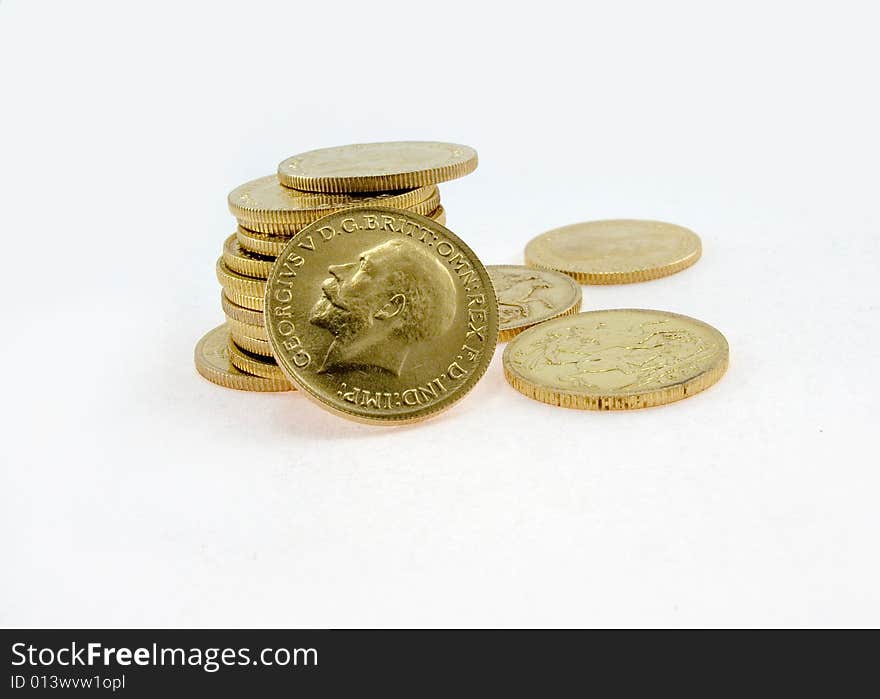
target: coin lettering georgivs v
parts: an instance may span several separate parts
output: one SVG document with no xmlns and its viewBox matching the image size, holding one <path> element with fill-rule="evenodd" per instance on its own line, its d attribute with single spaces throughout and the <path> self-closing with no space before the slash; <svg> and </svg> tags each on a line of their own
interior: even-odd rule
<svg viewBox="0 0 880 699">
<path fill-rule="evenodd" d="M 583 284 L 617 284 L 645 281 L 673 274 L 694 264 L 700 257 L 702 248 L 699 236 L 687 228 L 657 221 L 639 220 L 605 220 L 579 223 L 551 230 L 532 239 L 524 249 L 527 266 L 564 272 Z"/>
<path fill-rule="evenodd" d="M 239 390 L 265 392 L 289 391 L 293 388 L 287 380 L 266 378 L 245 373 L 232 364 L 230 357 L 230 333 L 225 324 L 207 333 L 196 345 L 194 355 L 195 365 L 198 373 L 211 382 L 225 387 Z"/>
<path fill-rule="evenodd" d="M 527 328 L 558 316 L 577 313 L 581 306 L 582 292 L 580 285 L 567 275 L 547 270 L 540 270 L 518 265 L 491 265 L 486 268 L 492 280 L 498 300 L 500 329 L 498 342 L 506 342 Z"/>
<path fill-rule="evenodd" d="M 474 149 L 464 145 L 436 142 L 409 141 L 356 144 L 314 150 L 283 160 L 278 169 L 278 178 L 283 185 L 313 192 L 372 192 L 425 186 L 461 177 L 476 169 L 478 160 Z"/>
<path fill-rule="evenodd" d="M 266 286 L 265 323 L 273 353 L 283 372 L 305 395 L 329 411 L 354 420 L 384 424 L 398 424 L 422 420 L 449 407 L 466 394 L 485 372 L 497 341 L 498 325 L 497 301 L 487 271 L 468 246 L 447 229 L 431 219 L 406 211 L 376 208 L 365 208 L 334 213 L 296 233 L 274 264 Z"/>
<path fill-rule="evenodd" d="M 505 377 L 514 388 L 530 398 L 557 406 L 598 410 L 625 410 L 660 405 L 683 399 L 704 390 L 719 380 L 727 369 L 729 353 L 728 343 L 719 331 L 703 322 L 686 316 L 655 310 L 618 309 L 589 312 L 558 318 L 527 329 L 509 343 L 502 356 Z"/>
<path fill-rule="evenodd" d="M 328 213 L 346 207 L 362 205 L 378 205 L 396 208 L 406 208 L 426 200 L 436 193 L 436 187 L 429 186 L 370 194 L 329 194 L 299 191 L 282 186 L 275 175 L 270 175 L 242 184 L 231 191 L 228 196 L 228 203 L 231 213 L 242 222 L 247 222 L 249 228 L 269 232 L 281 232 L 306 225 Z"/>
<path fill-rule="evenodd" d="M 258 231 L 252 231 L 240 225 L 236 232 L 236 237 L 242 249 L 273 258 L 279 255 L 290 240 L 291 235 L 281 235 L 262 233 Z M 444 207 L 441 205 L 426 215 L 444 225 L 446 224 L 446 213 Z M 418 206 L 413 209 L 416 213 L 421 213 Z"/>
</svg>

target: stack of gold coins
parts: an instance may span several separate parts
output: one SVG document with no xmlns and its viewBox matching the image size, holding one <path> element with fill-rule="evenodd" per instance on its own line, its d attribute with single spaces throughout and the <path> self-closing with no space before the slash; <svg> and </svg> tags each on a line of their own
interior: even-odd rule
<svg viewBox="0 0 880 699">
<path fill-rule="evenodd" d="M 196 368 L 209 380 L 229 387 L 259 390 L 289 390 L 293 388 L 275 362 L 268 340 L 263 315 L 266 280 L 274 262 L 294 234 L 322 217 L 347 208 L 371 206 L 411 211 L 445 224 L 446 216 L 436 183 L 462 176 L 476 169 L 477 155 L 473 149 L 453 144 L 429 142 L 393 142 L 354 145 L 311 151 L 285 160 L 279 165 L 277 174 L 259 178 L 236 187 L 228 196 L 229 209 L 238 222 L 237 228 L 224 240 L 222 254 L 216 265 L 216 275 L 222 287 L 221 303 L 226 319 L 226 331 L 229 337 L 228 363 L 232 378 L 222 376 L 216 366 L 223 361 L 215 356 L 212 366 L 196 349 Z M 252 386 L 243 377 L 253 376 Z"/>
</svg>

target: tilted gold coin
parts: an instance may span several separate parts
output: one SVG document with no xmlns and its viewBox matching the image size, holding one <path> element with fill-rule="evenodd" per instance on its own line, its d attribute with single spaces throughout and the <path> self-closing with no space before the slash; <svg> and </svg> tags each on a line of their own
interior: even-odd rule
<svg viewBox="0 0 880 699">
<path fill-rule="evenodd" d="M 283 250 L 289 241 L 292 234 L 288 235 L 265 233 L 250 230 L 240 225 L 236 232 L 236 238 L 242 249 L 266 256 L 277 257 Z M 446 219 L 446 213 L 444 208 L 440 203 L 439 192 L 435 192 L 428 200 L 416 204 L 408 210 L 425 215 L 445 225 Z"/>
<path fill-rule="evenodd" d="M 434 186 L 409 188 L 366 195 L 350 194 L 326 194 L 300 191 L 282 186 L 274 174 L 245 183 L 232 190 L 228 196 L 228 203 L 231 213 L 248 228 L 268 232 L 291 232 L 333 211 L 351 206 L 372 205 L 405 208 L 423 201 L 437 192 Z"/>
<path fill-rule="evenodd" d="M 321 218 L 316 215 L 309 223 L 295 223 L 271 221 L 262 221 L 243 219 L 237 219 L 241 227 L 265 234 L 291 236 L 310 223 Z M 399 207 L 422 214 L 427 214 L 437 208 L 440 203 L 440 197 L 439 190 L 435 187 L 426 187 L 415 191 L 422 192 L 428 192 L 427 198 L 417 201 L 406 207 Z M 387 201 L 378 197 L 365 197 L 361 194 L 361 197 L 371 201 Z M 328 209 L 320 214 L 322 216 L 333 211 L 333 209 Z M 349 207 L 339 207 L 335 210 L 341 210 Z M 315 195 L 319 196 L 337 196 L 335 195 Z"/>
<path fill-rule="evenodd" d="M 224 241 L 223 254 L 223 261 L 229 269 L 240 274 L 264 279 L 268 277 L 274 257 L 259 254 L 242 248 L 234 233 Z"/>
<path fill-rule="evenodd" d="M 242 333 L 241 330 L 228 321 L 229 326 L 230 336 L 237 345 L 255 354 L 268 358 L 272 358 L 273 354 L 268 341 L 252 337 L 250 335 Z"/>
<path fill-rule="evenodd" d="M 506 342 L 527 328 L 555 317 L 577 313 L 581 307 L 582 293 L 580 285 L 567 275 L 557 272 L 514 265 L 489 265 L 487 269 L 494 286 L 499 306 L 499 342 Z"/>
<path fill-rule="evenodd" d="M 196 345 L 194 354 L 195 364 L 198 373 L 211 382 L 225 387 L 240 390 L 265 392 L 288 391 L 292 389 L 290 383 L 283 379 L 269 379 L 244 373 L 230 362 L 230 334 L 226 325 L 221 325 L 203 336 Z"/>
<path fill-rule="evenodd" d="M 260 377 L 282 381 L 290 385 L 291 389 L 295 390 L 281 371 L 274 359 L 269 359 L 248 351 L 236 345 L 234 341 L 230 340 L 230 360 L 233 365 L 242 371 Z"/>
<path fill-rule="evenodd" d="M 420 187 L 461 177 L 476 169 L 478 160 L 475 149 L 463 145 L 435 142 L 410 141 L 357 144 L 314 150 L 284 160 L 278 167 L 278 178 L 283 185 L 313 192 L 369 192 Z"/>
<path fill-rule="evenodd" d="M 224 290 L 249 297 L 264 297 L 265 293 L 265 279 L 261 279 L 240 274 L 230 269 L 221 257 L 217 261 L 215 270 L 217 278 Z"/>
<path fill-rule="evenodd" d="M 694 264 L 702 254 L 700 237 L 687 228 L 657 221 L 639 220 L 605 220 L 579 223 L 551 230 L 531 240 L 525 248 L 526 265 L 563 272 L 584 284 L 616 284 L 644 281 L 670 275 Z"/>
<path fill-rule="evenodd" d="M 256 311 L 246 307 L 236 304 L 227 297 L 225 292 L 221 292 L 221 305 L 226 316 L 245 324 L 264 327 L 264 317 L 262 311 Z"/>
<path fill-rule="evenodd" d="M 366 208 L 334 213 L 297 233 L 274 264 L 267 284 L 265 320 L 273 353 L 284 374 L 310 398 L 334 413 L 363 422 L 394 424 L 419 421 L 451 406 L 474 386 L 490 363 L 498 334 L 497 303 L 488 273 L 470 248 L 445 227 L 426 217 L 406 211 Z"/>
<path fill-rule="evenodd" d="M 599 410 L 625 410 L 665 404 L 688 397 L 707 388 L 719 380 L 728 366 L 729 349 L 727 341 L 719 331 L 705 323 L 686 316 L 655 310 L 619 309 L 588 312 L 554 319 L 526 330 L 510 342 L 502 355 L 505 377 L 515 389 L 533 399 L 562 407 Z"/>
<path fill-rule="evenodd" d="M 264 297 L 254 297 L 239 293 L 229 289 L 223 289 L 223 295 L 229 300 L 236 305 L 253 311 L 262 313 L 264 306 Z"/>
</svg>

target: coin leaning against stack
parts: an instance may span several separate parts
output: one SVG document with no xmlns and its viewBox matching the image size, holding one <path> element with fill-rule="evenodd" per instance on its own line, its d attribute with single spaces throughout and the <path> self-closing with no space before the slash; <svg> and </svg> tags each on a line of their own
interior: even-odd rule
<svg viewBox="0 0 880 699">
<path fill-rule="evenodd" d="M 393 142 L 355 145 L 311 151 L 285 160 L 279 166 L 277 174 L 259 178 L 236 187 L 228 196 L 228 206 L 238 225 L 234 232 L 225 239 L 221 256 L 216 263 L 216 276 L 222 288 L 221 305 L 226 318 L 229 349 L 227 359 L 219 359 L 215 349 L 211 362 L 205 356 L 207 335 L 197 347 L 195 360 L 198 372 L 215 383 L 243 390 L 293 390 L 293 386 L 277 365 L 267 336 L 263 313 L 267 279 L 275 261 L 295 234 L 327 215 L 350 208 L 372 206 L 402 210 L 421 215 L 445 225 L 446 213 L 441 203 L 437 183 L 465 175 L 474 170 L 477 164 L 477 153 L 467 146 L 430 142 Z M 231 375 L 225 376 L 216 367 L 226 361 Z"/>
</svg>

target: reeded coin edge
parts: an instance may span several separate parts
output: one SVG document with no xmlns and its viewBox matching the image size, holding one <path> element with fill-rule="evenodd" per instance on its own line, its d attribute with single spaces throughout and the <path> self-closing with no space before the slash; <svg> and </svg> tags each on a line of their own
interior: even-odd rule
<svg viewBox="0 0 880 699">
<path fill-rule="evenodd" d="M 681 382 L 649 391 L 611 395 L 590 395 L 571 390 L 540 385 L 524 377 L 510 368 L 508 356 L 516 348 L 516 343 L 509 343 L 502 356 L 503 372 L 508 383 L 517 391 L 534 400 L 555 406 L 575 409 L 604 411 L 629 410 L 660 406 L 681 400 L 706 390 L 721 379 L 729 367 L 729 344 L 723 334 L 713 326 L 698 319 L 680 314 L 663 311 L 666 315 L 682 318 L 709 327 L 720 336 L 725 344 L 717 362 L 696 376 Z M 635 312 L 657 312 L 653 309 L 603 309 L 586 313 L 596 313 L 608 311 Z M 525 331 L 539 330 L 541 323 Z"/>
<path fill-rule="evenodd" d="M 223 288 L 245 296 L 256 297 L 263 297 L 265 293 L 265 280 L 259 278 L 251 277 L 235 272 L 228 267 L 221 256 L 217 261 L 215 269 L 217 278 Z"/>
<path fill-rule="evenodd" d="M 533 269 L 540 269 L 540 271 L 550 272 L 562 275 L 565 281 L 571 284 L 570 288 L 574 292 L 575 297 L 572 305 L 559 312 L 538 321 L 522 321 L 518 324 L 506 328 L 502 328 L 499 318 L 499 342 L 506 342 L 523 331 L 538 324 L 552 320 L 565 315 L 570 315 L 579 312 L 582 305 L 583 292 L 580 286 L 573 281 L 570 276 L 557 270 L 537 268 L 533 267 Z M 523 268 L 519 265 L 505 264 L 499 264 L 495 265 L 488 265 L 487 270 L 493 267 L 498 268 Z"/>
<path fill-rule="evenodd" d="M 204 359 L 203 350 L 205 343 L 212 334 L 221 329 L 225 329 L 225 325 L 221 325 L 205 334 L 197 343 L 194 350 L 194 360 L 196 371 L 204 378 L 213 384 L 232 389 L 251 392 L 279 392 L 292 390 L 290 385 L 285 381 L 264 378 L 244 373 L 230 363 L 230 369 L 237 373 L 228 373 L 214 367 Z"/>
<path fill-rule="evenodd" d="M 229 343 L 230 359 L 231 363 L 241 371 L 256 376 L 263 378 L 282 381 L 291 386 L 291 390 L 296 390 L 289 382 L 275 362 L 253 354 L 235 344 L 234 340 L 230 337 Z"/>
<path fill-rule="evenodd" d="M 287 163 L 307 155 L 307 153 L 287 158 L 278 165 L 278 178 L 283 185 L 300 190 L 322 193 L 353 193 L 416 188 L 460 178 L 474 171 L 478 165 L 478 155 L 475 149 L 461 144 L 447 144 L 451 146 L 470 150 L 474 156 L 459 162 L 427 169 L 377 175 L 343 176 L 314 176 L 292 175 L 284 171 Z"/>
<path fill-rule="evenodd" d="M 495 332 L 491 333 L 492 327 L 487 329 L 487 346 L 484 354 L 486 358 L 471 375 L 468 386 L 446 402 L 433 404 L 432 406 L 398 416 L 390 416 L 386 418 L 365 416 L 361 414 L 343 409 L 324 400 L 318 393 L 296 378 L 278 358 L 271 329 L 267 326 L 272 353 L 283 373 L 296 388 L 311 401 L 326 411 L 349 420 L 363 424 L 385 426 L 398 426 L 417 423 L 433 417 L 451 408 L 468 395 L 484 376 L 492 360 L 497 345 L 498 315 L 497 299 L 492 281 L 482 262 L 469 246 L 454 233 L 431 218 L 406 210 L 386 209 L 379 207 L 365 207 L 365 210 L 374 211 L 380 214 L 403 214 L 418 221 L 441 226 L 452 241 L 458 243 L 458 248 L 480 265 L 478 271 L 487 291 L 492 292 L 487 304 L 491 306 L 494 300 L 494 314 L 490 314 L 490 321 L 494 317 Z M 268 305 L 272 289 L 272 274 L 270 274 L 264 299 L 264 307 Z M 293 251 L 297 240 L 295 235 L 287 245 Z M 288 253 L 286 247 L 278 259 L 284 258 Z M 307 230 L 306 235 L 315 231 Z"/>
<path fill-rule="evenodd" d="M 263 313 L 237 304 L 228 298 L 225 292 L 221 290 L 221 305 L 226 316 L 240 322 L 248 325 L 264 327 L 264 318 Z"/>
<path fill-rule="evenodd" d="M 672 275 L 693 265 L 700 259 L 702 252 L 702 247 L 700 243 L 697 249 L 689 255 L 670 264 L 638 270 L 602 273 L 598 272 L 586 272 L 567 269 L 541 261 L 529 256 L 526 250 L 525 259 L 526 265 L 536 269 L 559 272 L 567 275 L 582 284 L 595 285 L 608 285 L 634 283 L 652 280 Z"/>
</svg>

